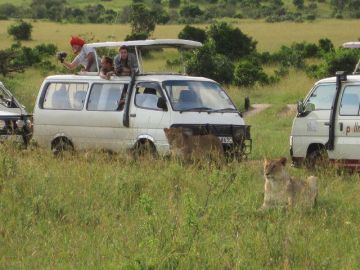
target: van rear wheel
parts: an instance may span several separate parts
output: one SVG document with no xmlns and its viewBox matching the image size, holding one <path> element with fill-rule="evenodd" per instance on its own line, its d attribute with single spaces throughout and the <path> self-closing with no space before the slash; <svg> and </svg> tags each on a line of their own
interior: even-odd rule
<svg viewBox="0 0 360 270">
<path fill-rule="evenodd" d="M 65 137 L 62 137 L 58 138 L 53 141 L 51 149 L 54 155 L 57 156 L 65 152 L 72 152 L 74 149 L 72 144 L 70 140 Z"/>
</svg>

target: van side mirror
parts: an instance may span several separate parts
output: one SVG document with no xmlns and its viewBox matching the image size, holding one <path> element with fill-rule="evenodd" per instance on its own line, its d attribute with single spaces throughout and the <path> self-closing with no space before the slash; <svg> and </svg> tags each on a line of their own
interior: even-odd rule
<svg viewBox="0 0 360 270">
<path fill-rule="evenodd" d="M 299 114 L 300 114 L 304 113 L 305 109 L 305 108 L 304 104 L 302 100 L 301 100 L 297 102 L 297 110 Z"/>
<path fill-rule="evenodd" d="M 307 112 L 307 113 L 311 112 L 315 110 L 315 105 L 312 103 L 307 103 L 306 105 L 302 102 L 304 101 L 298 101 L 297 106 L 297 110 L 299 114 L 303 114 Z"/>
<path fill-rule="evenodd" d="M 157 103 L 157 107 L 164 110 L 165 111 L 167 111 L 168 110 L 165 98 L 163 97 L 159 97 Z"/>
</svg>

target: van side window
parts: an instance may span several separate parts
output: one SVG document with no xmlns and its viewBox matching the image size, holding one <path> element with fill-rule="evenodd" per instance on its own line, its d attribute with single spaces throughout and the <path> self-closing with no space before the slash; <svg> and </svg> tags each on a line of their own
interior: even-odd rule
<svg viewBox="0 0 360 270">
<path fill-rule="evenodd" d="M 137 85 L 136 90 L 135 101 L 135 105 L 142 108 L 155 110 L 159 110 L 158 106 L 157 105 L 158 99 L 162 96 L 160 91 L 159 86 L 153 83 L 143 83 Z"/>
<path fill-rule="evenodd" d="M 45 95 L 40 108 L 46 109 L 69 110 L 80 110 L 83 108 L 88 88 L 88 83 L 50 83 L 47 87 Z"/>
<path fill-rule="evenodd" d="M 335 94 L 336 89 L 336 85 L 334 84 L 323 84 L 325 85 L 320 85 L 313 91 L 311 95 L 307 101 L 307 104 L 311 103 L 314 107 L 314 110 L 330 110 L 332 106 Z"/>
<path fill-rule="evenodd" d="M 341 100 L 340 111 L 340 115 L 352 115 L 356 116 L 359 115 L 360 95 L 360 85 L 356 85 L 352 86 L 347 86 L 344 90 L 343 95 Z"/>
<path fill-rule="evenodd" d="M 116 83 L 94 83 L 91 89 L 89 98 L 87 106 L 87 110 L 92 111 L 122 111 L 125 101 L 125 97 L 127 89 L 128 84 Z"/>
</svg>

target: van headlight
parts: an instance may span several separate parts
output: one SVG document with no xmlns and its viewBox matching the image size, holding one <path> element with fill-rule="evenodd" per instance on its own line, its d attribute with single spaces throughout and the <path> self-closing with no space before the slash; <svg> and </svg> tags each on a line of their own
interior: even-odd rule
<svg viewBox="0 0 360 270">
<path fill-rule="evenodd" d="M 1 120 L 0 121 L 0 129 L 4 129 L 6 125 L 5 121 Z"/>
<path fill-rule="evenodd" d="M 27 127 L 28 128 L 32 128 L 33 124 L 32 125 L 31 119 L 30 121 L 29 119 L 25 121 L 25 123 Z"/>
<path fill-rule="evenodd" d="M 22 120 L 17 120 L 16 122 L 16 126 L 20 129 L 21 129 L 25 126 L 25 122 Z"/>
<path fill-rule="evenodd" d="M 243 138 L 244 136 L 245 138 L 245 130 L 243 129 L 238 128 L 240 129 L 236 129 L 233 134 L 233 135 L 235 139 L 239 139 L 239 140 Z"/>
</svg>

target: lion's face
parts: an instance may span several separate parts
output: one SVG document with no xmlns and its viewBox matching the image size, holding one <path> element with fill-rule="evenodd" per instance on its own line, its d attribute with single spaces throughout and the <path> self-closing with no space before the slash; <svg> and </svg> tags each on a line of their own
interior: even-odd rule
<svg viewBox="0 0 360 270">
<path fill-rule="evenodd" d="M 271 180 L 275 180 L 279 179 L 283 176 L 285 168 L 286 162 L 286 158 L 280 158 L 282 159 L 274 160 L 265 160 L 264 163 L 264 175 L 267 179 Z"/>
</svg>

